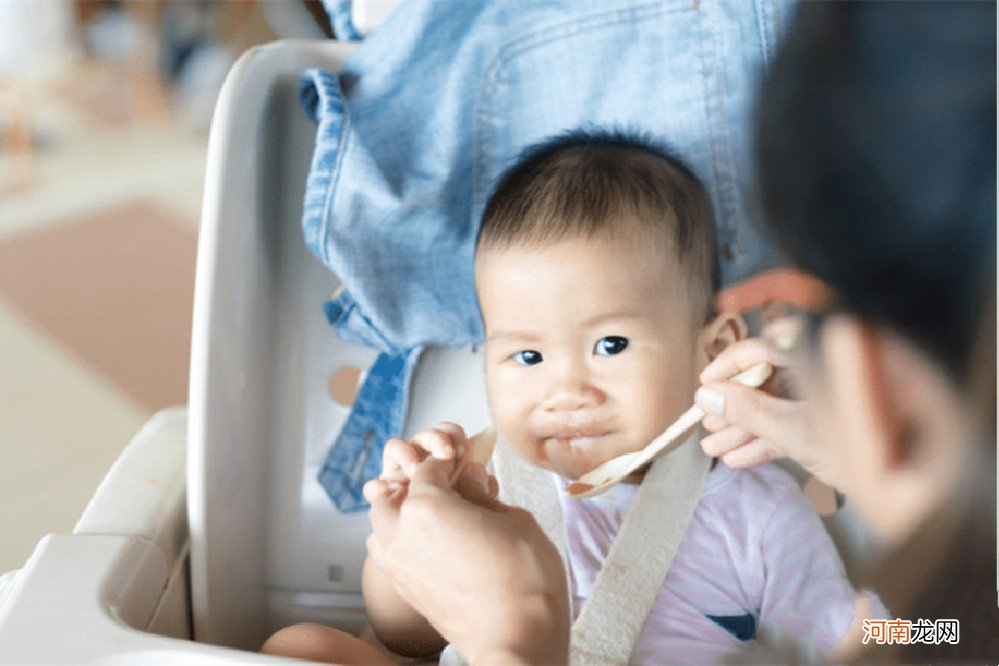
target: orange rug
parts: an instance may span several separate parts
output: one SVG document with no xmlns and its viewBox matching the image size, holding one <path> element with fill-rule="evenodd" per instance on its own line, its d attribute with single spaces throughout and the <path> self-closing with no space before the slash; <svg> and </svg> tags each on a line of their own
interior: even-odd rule
<svg viewBox="0 0 999 666">
<path fill-rule="evenodd" d="M 0 298 L 66 347 L 90 368 L 108 378 L 137 403 L 151 411 L 173 404 L 186 402 L 193 298 L 196 234 L 172 213 L 153 202 L 139 200 L 69 220 L 41 231 L 0 240 Z"/>
</svg>

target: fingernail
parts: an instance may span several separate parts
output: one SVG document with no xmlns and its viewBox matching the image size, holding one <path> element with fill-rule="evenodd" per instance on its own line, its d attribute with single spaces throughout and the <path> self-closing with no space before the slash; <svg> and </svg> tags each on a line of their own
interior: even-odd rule
<svg viewBox="0 0 999 666">
<path fill-rule="evenodd" d="M 695 394 L 695 401 L 699 407 L 708 414 L 718 416 L 722 416 L 724 411 L 724 396 L 716 390 L 706 387 L 700 387 Z"/>
<path fill-rule="evenodd" d="M 458 445 L 456 448 L 456 455 L 459 459 L 460 458 L 464 455 L 465 449 L 464 445 Z"/>
</svg>

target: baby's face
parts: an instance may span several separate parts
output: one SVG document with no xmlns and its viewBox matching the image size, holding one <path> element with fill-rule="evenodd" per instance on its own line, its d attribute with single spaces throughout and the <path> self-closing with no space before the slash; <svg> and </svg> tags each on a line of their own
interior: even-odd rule
<svg viewBox="0 0 999 666">
<path fill-rule="evenodd" d="M 486 330 L 487 380 L 493 415 L 499 432 L 523 458 L 572 480 L 610 458 L 644 447 L 692 404 L 697 375 L 707 360 L 699 342 L 701 316 L 695 316 L 691 291 L 661 242 L 649 236 L 631 242 L 604 238 L 565 240 L 549 246 L 481 250 L 476 260 L 476 282 Z"/>
</svg>

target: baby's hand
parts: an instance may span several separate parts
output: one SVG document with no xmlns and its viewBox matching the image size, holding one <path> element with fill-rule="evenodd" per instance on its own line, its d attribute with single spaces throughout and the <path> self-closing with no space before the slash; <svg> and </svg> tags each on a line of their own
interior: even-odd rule
<svg viewBox="0 0 999 666">
<path fill-rule="evenodd" d="M 435 427 L 421 431 L 408 440 L 393 438 L 387 441 L 383 453 L 383 464 L 381 476 L 365 485 L 365 496 L 396 490 L 407 483 L 412 477 L 418 464 L 428 457 L 456 461 L 451 483 L 458 488 L 460 478 L 468 477 L 494 498 L 498 490 L 495 479 L 486 472 L 485 466 L 491 456 L 496 440 L 495 428 L 490 427 L 469 439 L 461 426 L 450 422 L 441 422 Z"/>
<path fill-rule="evenodd" d="M 419 432 L 409 441 L 398 438 L 389 439 L 384 447 L 382 472 L 380 478 L 387 481 L 403 481 L 411 478 L 417 465 L 429 456 L 439 459 L 460 461 L 465 452 L 466 436 L 462 426 L 448 422 L 441 422 L 437 426 Z"/>
</svg>

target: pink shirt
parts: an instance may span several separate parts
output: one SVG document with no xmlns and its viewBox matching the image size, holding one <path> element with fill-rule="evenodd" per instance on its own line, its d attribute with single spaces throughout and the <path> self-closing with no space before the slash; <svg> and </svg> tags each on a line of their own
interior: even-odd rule
<svg viewBox="0 0 999 666">
<path fill-rule="evenodd" d="M 812 504 L 789 474 L 774 465 L 762 465 L 746 470 L 732 470 L 720 462 L 708 475 L 703 492 L 673 563 L 633 651 L 631 663 L 717 663 L 755 637 L 759 626 L 772 624 L 791 635 L 829 649 L 838 644 L 853 622 L 857 595 L 846 576 L 842 561 Z M 575 501 L 559 493 L 574 589 L 574 615 L 579 613 L 639 486 L 621 483 L 600 496 Z M 888 616 L 878 600 L 872 599 L 872 617 Z"/>
</svg>

